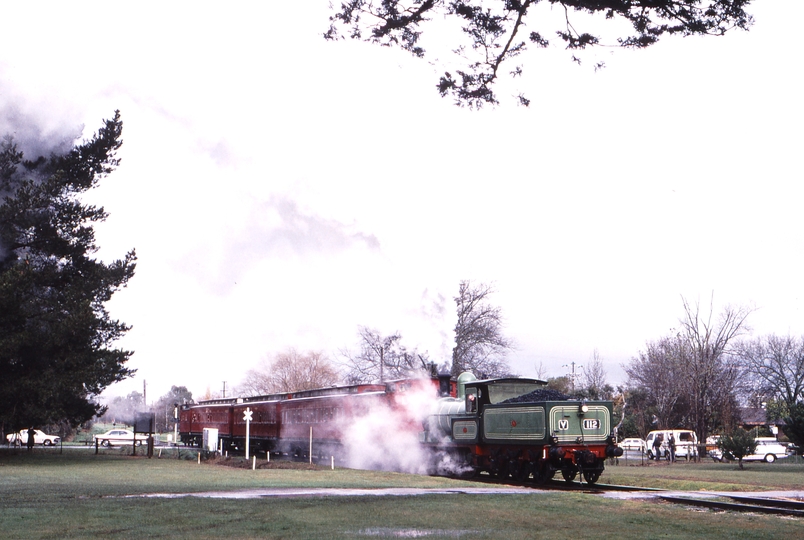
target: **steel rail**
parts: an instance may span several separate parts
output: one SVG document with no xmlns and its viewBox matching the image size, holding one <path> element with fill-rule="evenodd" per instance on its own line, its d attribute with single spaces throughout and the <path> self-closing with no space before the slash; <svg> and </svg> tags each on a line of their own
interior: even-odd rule
<svg viewBox="0 0 804 540">
<path fill-rule="evenodd" d="M 699 499 L 687 497 L 681 497 L 658 495 L 661 500 L 677 504 L 682 504 L 691 506 L 723 510 L 745 512 L 791 516 L 804 518 L 804 510 L 755 504 L 732 503 L 705 499 Z"/>
<path fill-rule="evenodd" d="M 795 509 L 804 511 L 804 502 L 785 499 L 776 499 L 760 497 L 751 497 L 736 495 L 728 495 L 732 500 L 755 505 L 782 508 Z"/>
</svg>

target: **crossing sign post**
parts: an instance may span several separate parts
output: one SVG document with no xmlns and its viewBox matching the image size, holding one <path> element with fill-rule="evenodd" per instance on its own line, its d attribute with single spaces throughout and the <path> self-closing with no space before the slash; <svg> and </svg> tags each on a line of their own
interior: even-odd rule
<svg viewBox="0 0 804 540">
<path fill-rule="evenodd" d="M 252 420 L 253 412 L 248 407 L 244 413 L 244 419 L 246 423 L 245 448 L 245 457 L 247 461 L 249 458 L 249 450 L 250 428 L 250 421 Z"/>
</svg>

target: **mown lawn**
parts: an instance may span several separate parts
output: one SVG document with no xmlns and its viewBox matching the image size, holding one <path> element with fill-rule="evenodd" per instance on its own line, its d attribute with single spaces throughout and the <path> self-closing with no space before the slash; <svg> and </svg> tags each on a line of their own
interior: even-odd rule
<svg viewBox="0 0 804 540">
<path fill-rule="evenodd" d="M 609 465 L 600 480 L 601 483 L 628 485 L 676 490 L 735 491 L 804 490 L 804 463 L 785 459 L 771 464 L 760 462 L 743 463 L 744 469 L 740 470 L 736 463 L 717 463 L 707 459 L 699 463 L 689 462 L 678 462 L 671 464 L 667 462 L 652 463 L 643 466 L 633 460 L 629 465 L 621 461 L 619 465 Z"/>
<path fill-rule="evenodd" d="M 51 451 L 13 453 L 0 450 L 0 526 L 8 538 L 272 538 L 295 539 L 318 538 L 487 538 L 510 539 L 555 538 L 643 538 L 797 538 L 804 529 L 803 520 L 773 517 L 695 511 L 673 505 L 643 500 L 614 500 L 590 494 L 535 491 L 526 495 L 439 494 L 418 496 L 310 497 L 246 499 L 216 499 L 192 497 L 154 498 L 140 495 L 276 487 L 330 487 L 357 488 L 384 487 L 461 488 L 476 484 L 442 478 L 342 469 L 330 470 L 240 469 L 185 460 L 133 458 L 116 452 L 97 456 L 87 451 L 66 451 L 62 454 Z M 736 466 L 705 463 L 642 467 L 610 467 L 601 481 L 671 487 L 678 486 L 742 486 L 746 489 L 801 489 L 804 465 L 751 466 L 745 471 L 738 471 Z"/>
</svg>

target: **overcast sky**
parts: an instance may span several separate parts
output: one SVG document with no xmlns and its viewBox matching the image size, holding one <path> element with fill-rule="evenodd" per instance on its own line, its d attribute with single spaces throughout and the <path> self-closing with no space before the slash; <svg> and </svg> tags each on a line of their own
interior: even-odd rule
<svg viewBox="0 0 804 540">
<path fill-rule="evenodd" d="M 339 349 L 356 348 L 358 325 L 401 334 L 404 342 L 440 362 L 450 360 L 457 284 L 463 279 L 494 284 L 509 336 L 518 346 L 508 359 L 516 372 L 531 377 L 542 363 L 551 377 L 567 373 L 566 365 L 588 363 L 596 349 L 613 384 L 625 381 L 621 365 L 678 325 L 683 297 L 693 302 L 756 306 L 749 320 L 754 335 L 804 333 L 804 229 L 801 225 L 803 86 L 800 33 L 804 4 L 798 0 L 757 0 L 754 29 L 717 38 L 672 38 L 642 52 L 603 48 L 579 68 L 561 48 L 530 51 L 521 90 L 532 100 L 530 108 L 517 107 L 503 90 L 500 107 L 478 111 L 457 108 L 434 91 L 440 68 L 398 52 L 353 42 L 329 43 L 320 37 L 328 26 L 328 2 L 183 3 L 16 3 L 5 7 L 0 56 L 0 128 L 28 141 L 63 141 L 82 130 L 87 138 L 120 108 L 124 124 L 122 165 L 89 196 L 111 214 L 98 231 L 101 257 L 108 261 L 135 247 L 139 258 L 135 279 L 109 305 L 112 315 L 134 326 L 120 345 L 135 351 L 130 363 L 137 376 L 106 391 L 112 395 L 140 391 L 147 380 L 149 402 L 180 384 L 199 396 L 238 384 L 247 370 L 286 348 L 323 351 L 337 359 Z"/>
</svg>

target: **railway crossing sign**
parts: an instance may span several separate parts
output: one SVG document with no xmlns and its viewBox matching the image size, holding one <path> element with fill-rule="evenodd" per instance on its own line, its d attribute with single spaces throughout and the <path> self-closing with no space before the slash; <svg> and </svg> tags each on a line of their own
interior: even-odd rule
<svg viewBox="0 0 804 540">
<path fill-rule="evenodd" d="M 249 407 L 244 412 L 244 420 L 246 423 L 245 449 L 245 456 L 247 461 L 249 458 L 249 452 L 250 432 L 249 434 L 250 428 L 250 422 L 252 419 L 253 411 L 251 411 Z"/>
</svg>

